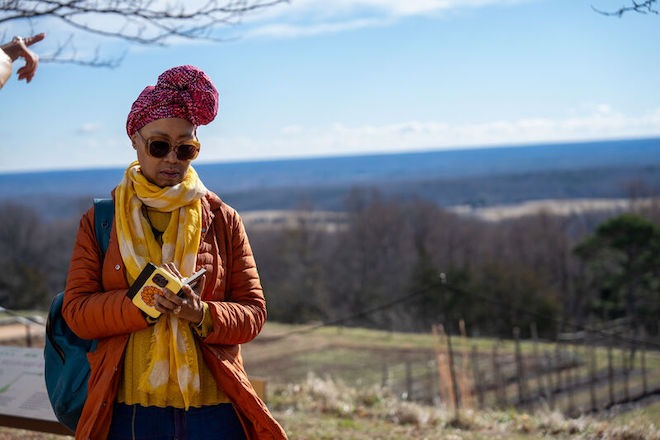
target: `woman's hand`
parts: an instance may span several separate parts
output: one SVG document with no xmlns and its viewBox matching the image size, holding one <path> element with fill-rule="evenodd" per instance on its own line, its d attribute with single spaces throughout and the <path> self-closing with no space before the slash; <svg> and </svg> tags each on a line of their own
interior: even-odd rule
<svg viewBox="0 0 660 440">
<path fill-rule="evenodd" d="M 184 284 L 182 288 L 184 298 L 179 297 L 173 292 L 165 288 L 163 290 L 163 295 L 156 295 L 154 301 L 154 308 L 162 313 L 168 314 L 172 314 L 179 318 L 187 320 L 196 325 L 202 321 L 204 308 L 199 294 L 188 285 Z M 167 263 L 161 266 L 161 267 L 169 272 L 180 280 L 184 278 L 180 273 L 174 263 Z M 204 290 L 206 276 L 202 275 L 195 287 L 200 292 Z"/>
<path fill-rule="evenodd" d="M 2 50 L 9 56 L 12 62 L 21 57 L 25 59 L 26 64 L 17 70 L 19 80 L 25 79 L 28 84 L 31 81 L 35 74 L 38 66 L 39 59 L 38 55 L 28 49 L 28 47 L 44 39 L 46 34 L 41 33 L 26 38 L 16 37 L 10 42 L 1 46 Z"/>
</svg>

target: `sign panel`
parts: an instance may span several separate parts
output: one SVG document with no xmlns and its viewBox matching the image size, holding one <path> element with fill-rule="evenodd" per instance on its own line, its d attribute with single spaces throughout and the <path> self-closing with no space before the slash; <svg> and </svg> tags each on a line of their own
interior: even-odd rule
<svg viewBox="0 0 660 440">
<path fill-rule="evenodd" d="M 0 346 L 0 414 L 40 420 L 57 421 L 49 402 L 45 384 L 44 369 L 43 349 L 5 346 Z"/>
</svg>

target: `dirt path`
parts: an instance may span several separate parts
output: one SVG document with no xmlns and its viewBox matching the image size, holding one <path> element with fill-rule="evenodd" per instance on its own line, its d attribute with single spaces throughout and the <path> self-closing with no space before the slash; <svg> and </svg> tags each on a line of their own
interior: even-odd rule
<svg viewBox="0 0 660 440">
<path fill-rule="evenodd" d="M 43 342 L 45 334 L 45 327 L 37 324 L 32 324 L 28 325 L 17 323 L 0 325 L 0 345 L 38 346 L 43 346 Z"/>
</svg>

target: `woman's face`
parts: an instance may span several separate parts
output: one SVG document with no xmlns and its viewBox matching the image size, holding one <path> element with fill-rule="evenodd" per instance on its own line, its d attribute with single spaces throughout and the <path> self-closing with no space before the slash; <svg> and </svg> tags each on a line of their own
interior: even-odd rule
<svg viewBox="0 0 660 440">
<path fill-rule="evenodd" d="M 155 157 L 150 154 L 147 147 L 149 139 L 167 140 L 171 146 L 179 145 L 195 139 L 195 126 L 188 121 L 178 118 L 166 118 L 154 121 L 144 126 L 133 135 L 133 145 L 137 152 L 137 156 L 143 175 L 152 183 L 160 187 L 172 186 L 182 182 L 185 177 L 192 160 L 181 160 L 177 158 L 176 149 L 172 147 L 164 157 L 160 158 Z"/>
</svg>

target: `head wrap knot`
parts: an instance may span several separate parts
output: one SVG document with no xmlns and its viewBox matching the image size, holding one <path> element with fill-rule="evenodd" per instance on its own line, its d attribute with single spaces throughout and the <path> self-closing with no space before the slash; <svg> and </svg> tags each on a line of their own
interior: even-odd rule
<svg viewBox="0 0 660 440">
<path fill-rule="evenodd" d="M 195 126 L 205 125 L 214 120 L 218 110 L 218 93 L 210 79 L 202 70 L 190 65 L 185 65 L 172 68 L 162 73 L 159 77 L 156 86 L 147 86 L 140 94 L 132 106 L 127 119 L 126 128 L 128 136 L 132 137 L 135 132 L 149 123 L 159 119 L 170 118 L 183 118 Z"/>
</svg>

